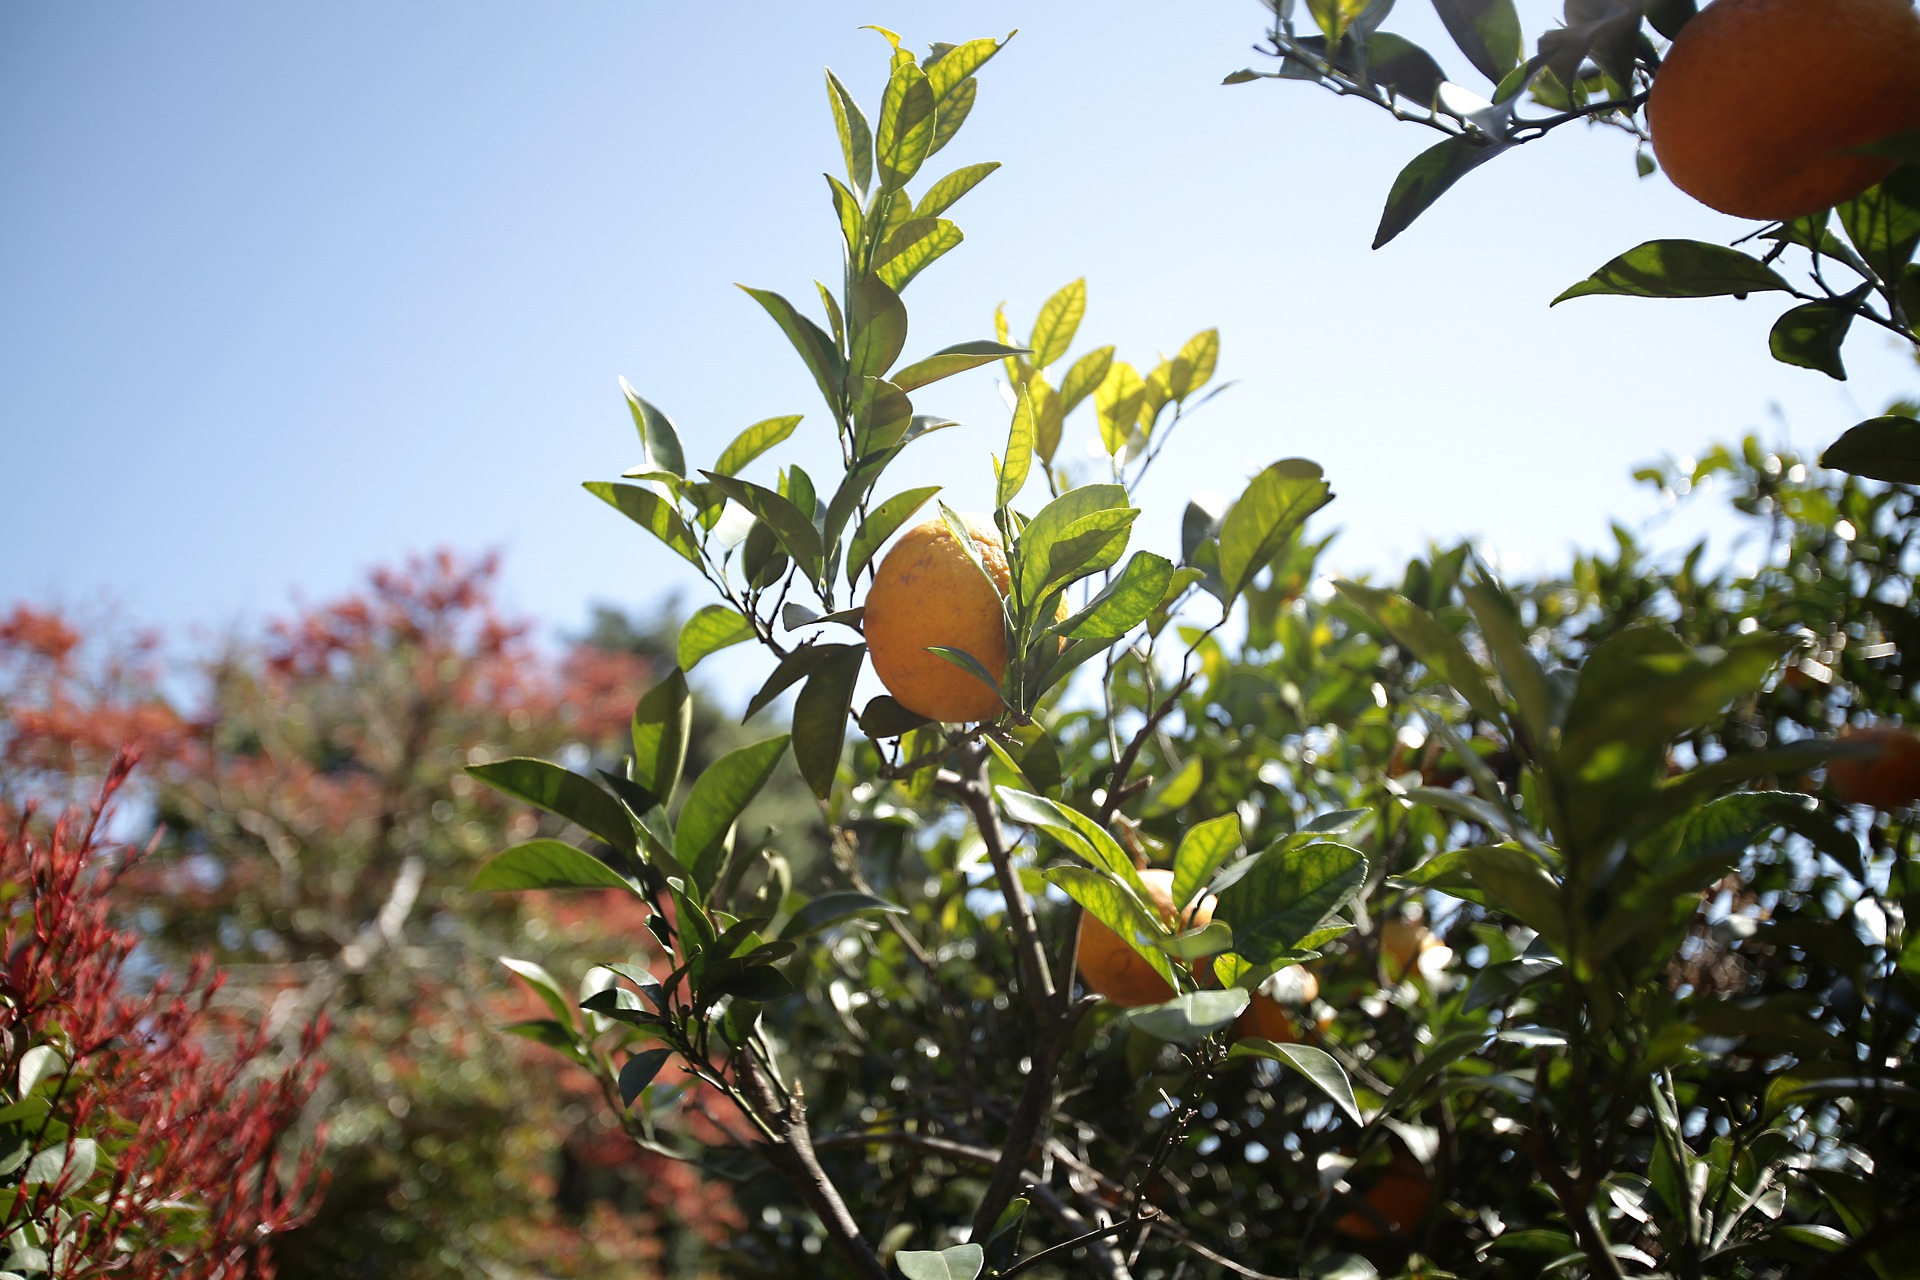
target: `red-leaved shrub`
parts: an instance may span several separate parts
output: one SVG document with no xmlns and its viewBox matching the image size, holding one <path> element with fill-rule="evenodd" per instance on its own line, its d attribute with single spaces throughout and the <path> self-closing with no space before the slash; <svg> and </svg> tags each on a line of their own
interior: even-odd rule
<svg viewBox="0 0 1920 1280">
<path fill-rule="evenodd" d="M 17 1183 L 0 1202 L 0 1269 L 56 1277 L 272 1277 L 271 1238 L 301 1221 L 318 1192 L 319 1134 L 307 1134 L 295 1153 L 290 1139 L 321 1071 L 317 1054 L 325 1021 L 309 1023 L 278 1044 L 265 1026 L 233 1025 L 213 1003 L 223 978 L 203 959 L 178 979 L 146 979 L 139 938 L 111 921 L 109 896 L 140 851 L 104 840 L 107 809 L 134 764 L 124 751 L 112 760 L 96 804 L 45 824 L 30 811 L 0 832 L 0 901 L 4 901 L 5 972 L 0 981 L 0 1065 L 9 1105 L 0 1114 L 0 1164 Z"/>
</svg>

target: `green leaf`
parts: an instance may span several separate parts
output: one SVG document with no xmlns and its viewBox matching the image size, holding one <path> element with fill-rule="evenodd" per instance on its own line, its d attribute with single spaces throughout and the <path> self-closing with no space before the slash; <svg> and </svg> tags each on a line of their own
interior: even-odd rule
<svg viewBox="0 0 1920 1280">
<path fill-rule="evenodd" d="M 872 510 L 856 531 L 848 550 L 847 579 L 850 587 L 854 585 L 860 572 L 865 569 L 883 543 L 941 489 L 938 485 L 908 490 L 890 497 Z"/>
<path fill-rule="evenodd" d="M 1394 239 L 1461 178 L 1506 148 L 1471 134 L 1462 134 L 1442 142 L 1421 153 L 1399 173 L 1390 191 L 1371 247 L 1377 250 Z"/>
<path fill-rule="evenodd" d="M 875 133 L 875 144 L 883 191 L 894 191 L 905 185 L 917 172 L 933 147 L 937 98 L 926 73 L 910 60 L 896 62 L 883 98 Z"/>
<path fill-rule="evenodd" d="M 677 661 L 682 670 L 691 671 L 705 656 L 753 638 L 754 632 L 748 620 L 734 608 L 721 605 L 707 605 L 693 614 L 681 628 L 677 646 Z"/>
<path fill-rule="evenodd" d="M 997 342 L 980 340 L 962 343 L 945 348 L 928 357 L 895 371 L 889 380 L 904 391 L 910 391 L 938 380 L 990 363 L 994 360 L 1024 353 L 1025 349 Z"/>
<path fill-rule="evenodd" d="M 1073 855 L 1123 881 L 1143 905 L 1152 900 L 1132 860 L 1113 837 L 1095 821 L 1071 807 L 1041 796 L 1001 785 L 994 790 L 1010 819 L 1043 832 Z"/>
<path fill-rule="evenodd" d="M 871 182 L 873 161 L 873 144 L 871 132 L 864 114 L 853 97 L 833 72 L 829 69 L 826 73 L 830 100 L 850 182 L 864 194 Z"/>
<path fill-rule="evenodd" d="M 965 79 L 971 76 L 1003 47 L 1006 41 L 983 37 L 970 40 L 954 46 L 938 57 L 929 59 L 926 69 L 931 87 L 938 98 L 945 99 L 954 93 Z M 943 102 L 940 110 L 946 110 Z"/>
<path fill-rule="evenodd" d="M 1022 610 L 1035 610 L 1054 588 L 1074 575 L 1098 572 L 1116 563 L 1126 547 L 1127 532 L 1138 511 L 1129 506 L 1126 489 L 1116 484 L 1093 484 L 1071 489 L 1042 508 L 1017 538 L 1013 554 L 1016 595 Z M 1085 534 L 1097 534 L 1100 521 L 1090 525 L 1085 522 L 1106 512 L 1104 522 L 1117 530 L 1098 542 L 1090 551 L 1085 543 L 1073 541 Z"/>
<path fill-rule="evenodd" d="M 1190 902 L 1213 878 L 1216 872 L 1244 846 L 1240 819 L 1237 813 L 1227 813 L 1188 827 L 1175 852 L 1173 862 L 1174 877 L 1171 888 L 1172 901 L 1182 903 Z"/>
<path fill-rule="evenodd" d="M 32 1186 L 58 1183 L 65 1195 L 75 1194 L 92 1177 L 98 1162 L 97 1141 L 87 1138 L 78 1138 L 67 1142 L 56 1143 L 40 1150 L 33 1155 L 20 1179 L 21 1186 Z"/>
<path fill-rule="evenodd" d="M 615 848 L 631 855 L 637 851 L 633 827 L 620 803 L 593 782 L 547 761 L 528 758 L 512 758 L 468 767 L 465 772 L 490 787 L 573 822 Z"/>
<path fill-rule="evenodd" d="M 695 781 L 675 827 L 676 856 L 690 869 L 703 892 L 714 883 L 724 842 L 741 813 L 766 782 L 789 744 L 789 735 L 781 735 L 728 752 L 713 763 Z"/>
<path fill-rule="evenodd" d="M 1141 818 L 1152 818 L 1175 812 L 1185 805 L 1199 789 L 1204 775 L 1203 763 L 1199 755 L 1190 756 L 1181 767 L 1156 781 L 1142 797 L 1139 812 Z"/>
<path fill-rule="evenodd" d="M 927 651 L 962 669 L 993 690 L 1004 708 L 1006 704 L 999 681 L 977 657 L 963 650 L 950 646 L 928 646 Z"/>
<path fill-rule="evenodd" d="M 962 81 L 939 104 L 936 127 L 930 154 L 939 152 L 957 132 L 971 111 L 977 97 L 978 83 L 971 77 Z"/>
<path fill-rule="evenodd" d="M 1364 47 L 1351 40 L 1342 41 L 1331 60 L 1326 55 L 1326 40 L 1322 37 L 1299 38 L 1282 65 L 1286 78 L 1318 78 L 1320 61 L 1329 61 L 1334 68 L 1424 107 L 1433 106 L 1448 75 L 1428 51 L 1411 41 L 1388 31 L 1376 31 L 1366 38 Z M 1302 58 L 1297 53 L 1302 50 L 1311 56 Z"/>
<path fill-rule="evenodd" d="M 43 1080 L 49 1080 L 64 1073 L 65 1066 L 58 1052 L 49 1045 L 33 1045 L 22 1054 L 19 1065 L 17 1098 L 24 1099 L 31 1095 Z"/>
<path fill-rule="evenodd" d="M 1331 501 L 1333 496 L 1318 465 L 1304 459 L 1286 459 L 1271 465 L 1254 478 L 1224 518 L 1220 533 L 1220 571 L 1231 598 L 1240 594 L 1293 537 L 1308 517 Z"/>
<path fill-rule="evenodd" d="M 878 277 L 868 276 L 856 281 L 852 293 L 852 310 L 848 319 L 853 333 L 847 373 L 851 376 L 883 376 L 904 348 L 908 327 L 907 313 L 896 292 Z"/>
<path fill-rule="evenodd" d="M 1880 279 L 1890 286 L 1898 281 L 1920 244 L 1920 164 L 1910 163 L 1895 169 L 1880 183 L 1838 207 L 1838 218 L 1849 240 Z"/>
<path fill-rule="evenodd" d="M 883 281 L 896 291 L 901 290 L 927 266 L 962 243 L 965 237 L 955 223 L 940 218 L 914 218 L 890 233 L 885 244 L 876 255 L 875 269 Z"/>
<path fill-rule="evenodd" d="M 1141 551 L 1134 554 L 1119 575 L 1091 600 L 1087 606 L 1071 617 L 1062 626 L 1062 634 L 1081 639 L 1112 639 L 1123 636 L 1146 619 L 1161 603 L 1173 579 L 1174 571 L 1171 561 L 1154 553 Z"/>
<path fill-rule="evenodd" d="M 1610 261 L 1589 278 L 1570 287 L 1553 300 L 1553 305 L 1572 298 L 1593 295 L 1617 295 L 1662 298 L 1691 298 L 1721 296 L 1741 298 L 1755 292 L 1790 291 L 1785 281 L 1763 263 L 1734 249 L 1698 241 L 1670 239 L 1647 242 Z"/>
<path fill-rule="evenodd" d="M 855 451 L 857 456 L 868 458 L 899 443 L 911 428 L 913 419 L 911 399 L 893 382 L 869 376 L 858 378 L 858 392 L 854 407 Z M 838 529 L 828 531 L 837 535 Z"/>
<path fill-rule="evenodd" d="M 700 550 L 688 526 L 673 505 L 650 489 L 603 481 L 587 481 L 583 487 L 650 532 L 673 551 L 697 566 L 702 564 Z"/>
<path fill-rule="evenodd" d="M 795 993 L 795 987 L 780 971 L 768 965 L 760 965 L 742 969 L 724 978 L 702 993 L 708 997 L 730 996 L 739 1000 L 761 1003 L 782 999 Z"/>
<path fill-rule="evenodd" d="M 777 492 L 743 479 L 714 472 L 701 472 L 714 484 L 771 528 L 781 546 L 812 582 L 819 582 L 824 556 L 820 534 L 811 515 Z"/>
<path fill-rule="evenodd" d="M 1062 358 L 1070 346 L 1084 315 L 1086 303 L 1086 283 L 1083 276 L 1056 291 L 1042 306 L 1032 332 L 1033 365 L 1042 369 Z"/>
<path fill-rule="evenodd" d="M 1800 816 L 1817 813 L 1819 805 L 1810 796 L 1782 791 L 1745 791 L 1715 799 L 1694 813 L 1683 827 L 1677 849 L 1625 895 L 1622 905 L 1629 913 L 1635 906 L 1650 910 L 1664 908 L 1674 895 L 1696 895 L 1738 867 L 1742 855 L 1763 837 Z"/>
<path fill-rule="evenodd" d="M 764 419 L 744 430 L 727 446 L 712 470 L 720 474 L 733 476 L 771 448 L 787 439 L 802 420 L 802 414 Z"/>
<path fill-rule="evenodd" d="M 990 161 L 964 167 L 949 174 L 931 186 L 921 198 L 913 212 L 916 218 L 935 217 L 943 213 L 1000 166 L 999 162 Z"/>
<path fill-rule="evenodd" d="M 632 883 L 604 862 L 570 845 L 552 839 L 537 839 L 510 847 L 484 865 L 470 884 L 470 890 L 478 892 L 618 888 L 643 897 Z"/>
<path fill-rule="evenodd" d="M 535 962 L 502 956 L 499 962 L 528 985 L 562 1024 L 571 1027 L 577 1025 L 572 1004 L 556 979 L 542 966 Z"/>
<path fill-rule="evenodd" d="M 1093 393 L 1102 441 L 1109 456 L 1116 456 L 1124 449 L 1135 428 L 1141 406 L 1146 394 L 1146 384 L 1134 367 L 1123 361 L 1114 361 L 1110 365 L 1106 376 Z"/>
<path fill-rule="evenodd" d="M 1032 401 L 1036 427 L 1035 451 L 1045 465 L 1050 466 L 1059 446 L 1063 431 L 1064 417 L 1061 401 L 1042 375 L 1035 372 L 1025 382 L 1023 388 Z"/>
<path fill-rule="evenodd" d="M 1513 0 L 1434 0 L 1434 6 L 1456 45 L 1478 71 L 1496 84 L 1520 63 L 1524 54 L 1523 32 Z"/>
<path fill-rule="evenodd" d="M 1213 376 L 1217 366 L 1220 345 L 1219 330 L 1210 329 L 1197 334 L 1188 341 L 1171 363 L 1169 390 L 1175 400 L 1184 402 L 1190 394 L 1205 385 Z"/>
<path fill-rule="evenodd" d="M 1676 38 L 1683 27 L 1697 12 L 1695 0 L 1646 0 L 1646 14 L 1649 24 L 1663 36 L 1669 40 Z"/>
<path fill-rule="evenodd" d="M 775 669 L 750 701 L 742 718 L 743 725 L 787 689 L 811 673 L 821 656 L 817 645 L 805 644 L 784 656 L 776 665 Z"/>
<path fill-rule="evenodd" d="M 865 658 L 866 646 L 859 644 L 817 645 L 822 654 L 795 703 L 792 726 L 795 759 L 802 775 L 817 798 L 826 799 L 831 792 L 843 750 L 855 684 Z"/>
<path fill-rule="evenodd" d="M 1061 414 L 1069 413 L 1105 381 L 1112 367 L 1116 348 L 1109 344 L 1086 353 L 1071 366 L 1060 387 Z"/>
<path fill-rule="evenodd" d="M 1170 961 L 1160 945 L 1171 936 L 1163 924 L 1142 905 L 1142 900 L 1108 875 L 1086 866 L 1061 865 L 1042 870 L 1043 878 L 1066 893 L 1088 913 L 1105 925 L 1143 957 L 1161 978 L 1177 991 L 1178 987 Z"/>
<path fill-rule="evenodd" d="M 1773 357 L 1782 363 L 1820 371 L 1837 380 L 1846 380 L 1846 374 L 1841 355 L 1841 348 L 1856 313 L 1856 304 L 1872 286 L 1865 284 L 1844 299 L 1809 303 L 1788 310 L 1776 322 L 1768 336 Z"/>
<path fill-rule="evenodd" d="M 664 1048 L 654 1048 L 632 1055 L 621 1068 L 618 1079 L 618 1087 L 623 1103 L 630 1108 L 656 1076 L 672 1055 L 673 1050 Z"/>
<path fill-rule="evenodd" d="M 1567 941 L 1559 885 L 1538 859 L 1517 845 L 1507 844 L 1444 851 L 1400 877 L 1403 883 L 1438 891 L 1495 909 L 1534 929 L 1549 944 L 1562 949 Z"/>
<path fill-rule="evenodd" d="M 636 705 L 631 727 L 634 781 L 653 795 L 663 805 L 670 802 L 683 768 L 691 732 L 692 707 L 690 690 L 683 671 L 676 667 L 643 695 Z"/>
<path fill-rule="evenodd" d="M 779 937 L 786 941 L 796 940 L 856 916 L 878 913 L 907 915 L 907 909 L 890 901 L 867 893 L 851 891 L 835 891 L 818 896 L 794 913 L 782 928 Z"/>
<path fill-rule="evenodd" d="M 843 371 L 840 355 L 832 339 L 815 323 L 803 315 L 787 300 L 776 292 L 737 285 L 759 303 L 777 323 L 809 370 L 828 405 L 837 414 L 841 411 Z"/>
<path fill-rule="evenodd" d="M 562 1023 L 550 1018 L 519 1021 L 498 1026 L 496 1030 L 503 1034 L 525 1039 L 575 1057 L 579 1054 L 577 1034 Z"/>
<path fill-rule="evenodd" d="M 896 1253 L 895 1260 L 906 1280 L 977 1280 L 984 1268 L 984 1250 L 980 1244 L 963 1244 L 936 1251 L 926 1250 L 903 1250 Z"/>
<path fill-rule="evenodd" d="M 619 384 L 640 435 L 646 465 L 659 468 L 684 478 L 686 474 L 684 452 L 677 430 L 668 416 L 638 395 L 623 376 Z"/>
<path fill-rule="evenodd" d="M 1280 1062 L 1308 1079 L 1358 1124 L 1366 1123 L 1348 1078 L 1336 1060 L 1324 1051 L 1308 1046 L 1296 1044 L 1281 1045 L 1256 1037 L 1239 1040 L 1229 1052 L 1229 1058 L 1264 1057 Z"/>
<path fill-rule="evenodd" d="M 864 216 L 858 197 L 831 175 L 823 175 L 828 181 L 849 264 L 861 262 L 866 238 Z"/>
<path fill-rule="evenodd" d="M 1461 589 L 1501 678 L 1518 707 L 1520 718 L 1537 743 L 1546 744 L 1552 731 L 1559 726 L 1565 707 L 1565 697 L 1553 684 L 1529 646 L 1512 600 L 1490 579 L 1462 585 Z"/>
<path fill-rule="evenodd" d="M 1331 842 L 1318 842 L 1295 848 L 1275 846 L 1245 863 L 1246 869 L 1218 892 L 1214 918 L 1230 924 L 1234 931 L 1234 951 L 1248 959 L 1262 964 L 1298 948 L 1301 939 L 1322 926 L 1360 891 L 1367 873 L 1367 859 L 1357 850 Z"/>
<path fill-rule="evenodd" d="M 870 739 L 896 737 L 931 723 L 928 718 L 903 706 L 890 696 L 882 694 L 874 697 L 860 713 L 859 723 L 862 730 Z"/>
<path fill-rule="evenodd" d="M 1346 581 L 1334 582 L 1337 591 L 1437 675 L 1467 702 L 1477 715 L 1497 725 L 1504 724 L 1504 712 L 1486 680 L 1485 674 L 1457 637 L 1427 613 L 1399 594 Z"/>
<path fill-rule="evenodd" d="M 1329 40 L 1338 44 L 1357 19 L 1361 18 L 1369 6 L 1368 0 L 1307 0 L 1308 8 L 1316 24 Z"/>
<path fill-rule="evenodd" d="M 996 508 L 1008 508 L 1024 486 L 1029 476 L 1035 447 L 1036 429 L 1031 397 L 1022 388 L 1017 394 L 1004 461 L 1000 464 L 996 495 Z"/>
<path fill-rule="evenodd" d="M 1563 768 L 1576 777 L 1593 777 L 1613 759 L 1615 743 L 1656 754 L 1678 735 L 1707 725 L 1734 699 L 1755 692 L 1786 650 L 1785 642 L 1762 634 L 1730 642 L 1727 646 L 1692 648 L 1664 628 L 1644 625 L 1624 629 L 1597 646 L 1581 669 L 1563 731 L 1560 752 Z"/>
<path fill-rule="evenodd" d="M 1900 484 L 1920 484 L 1920 421 L 1901 415 L 1888 415 L 1867 420 L 1853 426 L 1821 455 L 1820 465 L 1871 479 Z"/>
<path fill-rule="evenodd" d="M 1126 1018 L 1135 1028 L 1157 1039 L 1178 1043 L 1194 1043 L 1231 1024 L 1246 1008 L 1250 1001 L 1250 992 L 1240 989 L 1193 991 L 1164 1003 L 1130 1009 Z"/>
</svg>

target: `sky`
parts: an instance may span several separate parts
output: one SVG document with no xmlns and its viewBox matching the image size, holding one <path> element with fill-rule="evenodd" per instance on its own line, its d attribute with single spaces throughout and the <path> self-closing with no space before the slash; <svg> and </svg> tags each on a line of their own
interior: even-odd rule
<svg viewBox="0 0 1920 1280">
<path fill-rule="evenodd" d="M 982 74 L 978 107 L 935 171 L 992 158 L 1005 166 L 952 211 L 968 241 L 913 283 L 907 359 L 991 332 L 1002 300 L 1020 334 L 1053 289 L 1084 275 L 1090 302 L 1075 353 L 1110 341 L 1142 369 L 1204 327 L 1222 330 L 1220 377 L 1237 383 L 1188 424 L 1145 487 L 1136 545 L 1173 552 L 1188 493 L 1232 492 L 1268 461 L 1302 454 L 1322 463 L 1339 498 L 1319 522 L 1343 529 L 1332 559 L 1344 571 L 1389 570 L 1431 541 L 1471 536 L 1514 571 L 1550 568 L 1654 513 L 1631 468 L 1753 430 L 1812 452 L 1915 382 L 1894 346 L 1863 332 L 1848 345 L 1849 383 L 1772 362 L 1765 343 L 1778 303 L 1585 298 L 1549 310 L 1548 300 L 1615 254 L 1656 236 L 1729 241 L 1751 229 L 1635 172 L 1630 138 L 1575 126 L 1479 169 L 1385 250 L 1367 248 L 1393 175 L 1434 137 L 1362 104 L 1289 81 L 1221 87 L 1223 74 L 1252 64 L 1267 11 L 1253 0 L 910 4 L 892 0 L 703 6 L 611 1 L 268 5 L 177 0 L 167 5 L 11 4 L 0 15 L 0 599 L 98 604 L 179 635 L 227 629 L 350 589 L 370 567 L 437 546 L 503 552 L 505 600 L 553 636 L 581 627 L 594 600 L 645 611 L 704 602 L 692 571 L 578 487 L 640 461 L 618 376 L 675 417 L 697 466 L 754 420 L 803 411 L 798 458 L 818 477 L 836 457 L 816 391 L 778 332 L 735 281 L 805 297 L 838 271 L 838 237 L 821 172 L 840 168 L 821 68 L 831 65 L 876 115 L 887 46 L 861 23 L 889 25 L 911 44 L 1020 32 Z M 919 403 L 969 424 L 916 445 L 889 474 L 890 487 L 939 482 L 956 509 L 984 509 L 1008 417 L 988 369 L 949 381 Z M 1468 88 L 1487 91 L 1418 0 L 1407 0 L 1387 26 L 1425 44 Z M 1530 33 L 1547 27 L 1557 6 L 1521 0 Z M 1062 452 L 1079 451 L 1094 428 L 1082 409 Z"/>
</svg>

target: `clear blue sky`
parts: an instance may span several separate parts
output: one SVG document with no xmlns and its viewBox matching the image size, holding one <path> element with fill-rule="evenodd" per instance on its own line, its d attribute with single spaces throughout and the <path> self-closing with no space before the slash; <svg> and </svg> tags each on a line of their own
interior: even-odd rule
<svg viewBox="0 0 1920 1280">
<path fill-rule="evenodd" d="M 1728 240 L 1746 229 L 1633 172 L 1631 144 L 1617 133 L 1567 131 L 1474 173 L 1386 251 L 1367 250 L 1384 191 L 1429 135 L 1301 84 L 1218 85 L 1249 62 L 1266 13 L 1258 3 L 761 3 L 725 7 L 644 3 L 160 4 L 15 3 L 0 9 L 0 425 L 7 481 L 0 511 L 0 599 L 111 600 L 173 632 L 222 627 L 347 588 L 368 566 L 437 545 L 505 551 L 509 602 L 555 629 L 579 625 L 592 598 L 639 606 L 698 585 L 686 568 L 577 487 L 638 461 L 616 375 L 674 414 L 701 464 L 750 421 L 804 410 L 815 475 L 832 456 L 807 375 L 735 280 L 803 296 L 839 265 L 822 172 L 839 164 L 820 71 L 827 64 L 876 102 L 885 46 L 859 23 L 891 25 L 913 43 L 1022 31 L 983 75 L 978 109 L 943 161 L 1006 163 L 955 211 L 969 241 L 914 283 L 909 357 L 990 331 L 1000 299 L 1022 329 L 1052 288 L 1084 274 L 1092 296 L 1080 347 L 1111 341 L 1142 367 L 1204 326 L 1223 330 L 1222 376 L 1237 379 L 1151 481 L 1140 541 L 1169 549 L 1189 490 L 1229 490 L 1266 461 L 1304 453 L 1328 468 L 1344 568 L 1387 565 L 1434 539 L 1474 533 L 1514 566 L 1550 566 L 1650 508 L 1627 478 L 1632 464 L 1760 426 L 1815 449 L 1913 381 L 1891 346 L 1864 334 L 1850 344 L 1851 384 L 1772 363 L 1764 347 L 1775 304 L 1586 299 L 1548 311 L 1546 300 L 1618 251 L 1659 235 Z M 984 370 L 924 404 L 975 425 L 921 444 L 898 468 L 898 484 L 944 482 L 955 507 L 983 507 L 1006 415 Z M 1389 26 L 1444 51 L 1426 6 L 1407 0 Z M 1450 72 L 1484 91 L 1460 57 L 1441 55 Z M 1530 31 L 1550 6 L 1522 0 Z"/>
</svg>

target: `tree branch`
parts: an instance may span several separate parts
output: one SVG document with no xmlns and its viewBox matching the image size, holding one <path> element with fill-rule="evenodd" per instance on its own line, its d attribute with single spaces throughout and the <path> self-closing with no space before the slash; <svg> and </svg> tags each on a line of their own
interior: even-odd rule
<svg viewBox="0 0 1920 1280">
<path fill-rule="evenodd" d="M 861 1280 L 888 1280 L 887 1272 L 873 1248 L 867 1243 L 839 1191 L 820 1164 L 805 1119 L 804 1104 L 796 1097 L 780 1100 L 752 1058 L 740 1058 L 736 1076 L 742 1095 L 758 1114 L 774 1140 L 762 1146 L 762 1154 L 793 1187 L 821 1221 L 838 1250 Z"/>
</svg>

